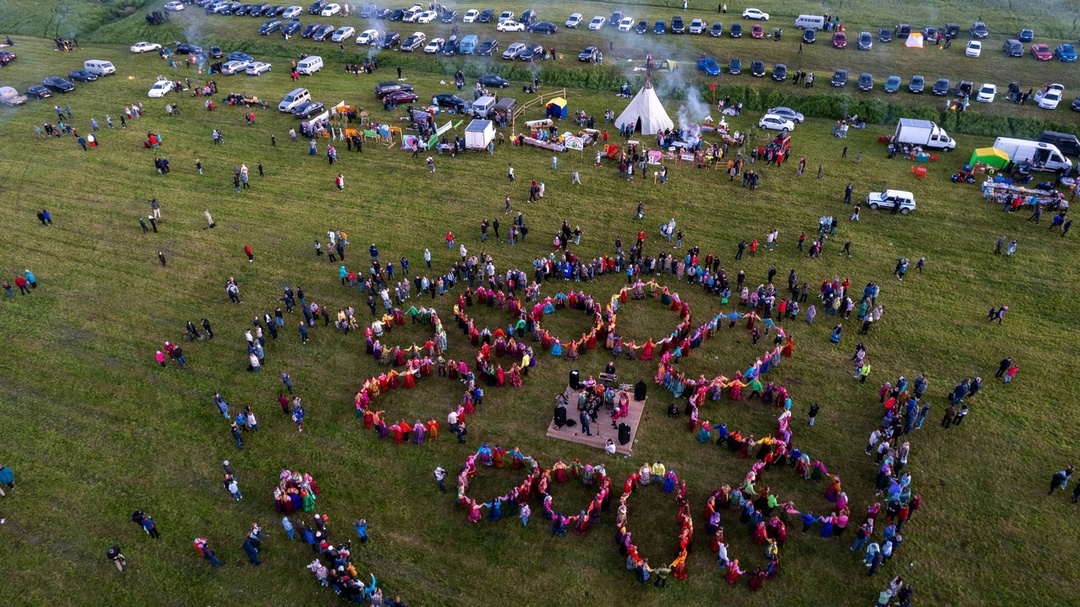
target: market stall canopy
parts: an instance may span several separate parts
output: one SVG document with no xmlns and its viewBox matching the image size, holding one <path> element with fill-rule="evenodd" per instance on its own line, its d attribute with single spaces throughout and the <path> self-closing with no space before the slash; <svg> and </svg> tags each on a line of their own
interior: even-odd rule
<svg viewBox="0 0 1080 607">
<path fill-rule="evenodd" d="M 1008 154 L 1002 150 L 992 147 L 975 149 L 968 164 L 973 167 L 976 163 L 981 163 L 1001 169 L 1005 168 L 1010 162 Z"/>
</svg>

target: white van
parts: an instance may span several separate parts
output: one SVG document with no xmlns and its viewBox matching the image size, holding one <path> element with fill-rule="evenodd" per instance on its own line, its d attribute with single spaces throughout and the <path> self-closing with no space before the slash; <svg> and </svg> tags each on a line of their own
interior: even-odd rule
<svg viewBox="0 0 1080 607">
<path fill-rule="evenodd" d="M 1035 170 L 1053 171 L 1062 170 L 1068 171 L 1072 169 L 1072 161 L 1066 157 L 1055 145 L 1049 143 L 1011 138 L 1000 137 L 995 140 L 993 147 L 1003 151 L 1008 155 L 1010 160 L 1015 163 L 1030 163 Z"/>
<path fill-rule="evenodd" d="M 323 59 L 319 56 L 310 56 L 298 61 L 296 69 L 297 73 L 304 75 L 311 75 L 321 70 L 323 66 Z"/>
<path fill-rule="evenodd" d="M 487 118 L 491 110 L 494 106 L 496 102 L 496 98 L 489 96 L 483 96 L 473 102 L 472 107 L 473 115 L 482 118 Z"/>
<path fill-rule="evenodd" d="M 824 29 L 825 21 L 823 16 L 817 15 L 799 15 L 795 21 L 795 27 L 800 30 L 804 29 L 819 30 Z"/>
<path fill-rule="evenodd" d="M 278 105 L 279 111 L 286 112 L 290 112 L 304 103 L 311 101 L 311 96 L 308 90 L 304 88 L 298 88 L 289 92 Z"/>
<path fill-rule="evenodd" d="M 84 69 L 89 72 L 99 76 L 105 76 L 116 72 L 114 65 L 110 61 L 96 60 L 88 60 L 84 62 Z"/>
</svg>

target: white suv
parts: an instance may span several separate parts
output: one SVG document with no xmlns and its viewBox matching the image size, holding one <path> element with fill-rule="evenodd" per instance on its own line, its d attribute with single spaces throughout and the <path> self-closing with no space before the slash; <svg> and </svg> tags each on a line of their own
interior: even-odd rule
<svg viewBox="0 0 1080 607">
<path fill-rule="evenodd" d="M 883 192 L 871 192 L 866 199 L 866 203 L 871 209 L 886 208 L 905 215 L 916 209 L 916 203 L 912 192 L 897 190 L 886 190 Z"/>
</svg>

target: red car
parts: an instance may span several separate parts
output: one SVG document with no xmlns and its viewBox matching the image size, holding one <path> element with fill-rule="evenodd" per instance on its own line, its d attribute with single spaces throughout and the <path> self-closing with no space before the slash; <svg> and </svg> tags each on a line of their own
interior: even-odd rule
<svg viewBox="0 0 1080 607">
<path fill-rule="evenodd" d="M 845 48 L 847 43 L 846 34 L 843 32 L 835 32 L 832 38 L 832 45 L 834 48 L 841 49 Z"/>
<path fill-rule="evenodd" d="M 1032 55 L 1036 60 L 1045 61 L 1050 61 L 1053 57 L 1053 53 L 1047 44 L 1032 44 L 1030 50 Z"/>
<path fill-rule="evenodd" d="M 764 36 L 764 32 L 763 27 L 759 24 L 754 24 L 751 29 L 750 35 L 752 39 L 762 39 Z"/>
<path fill-rule="evenodd" d="M 384 102 L 392 102 L 395 104 L 402 104 L 413 103 L 419 98 L 414 92 L 399 90 L 391 93 L 384 99 Z"/>
</svg>

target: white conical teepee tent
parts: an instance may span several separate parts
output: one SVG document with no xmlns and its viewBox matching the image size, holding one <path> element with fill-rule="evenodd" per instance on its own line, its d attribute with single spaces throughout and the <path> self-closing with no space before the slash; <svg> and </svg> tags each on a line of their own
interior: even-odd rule
<svg viewBox="0 0 1080 607">
<path fill-rule="evenodd" d="M 663 107 L 654 90 L 650 79 L 646 79 L 644 86 L 615 121 L 616 126 L 621 128 L 625 125 L 630 125 L 634 131 L 647 135 L 652 135 L 674 127 L 674 124 Z"/>
</svg>

